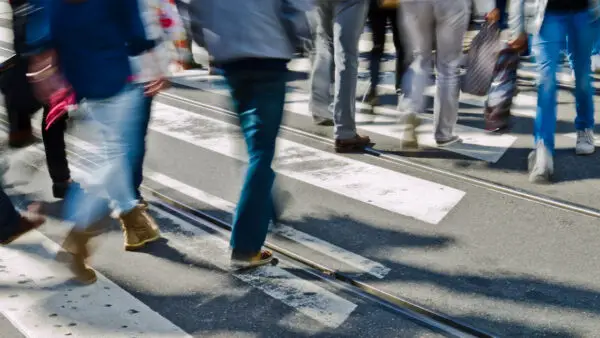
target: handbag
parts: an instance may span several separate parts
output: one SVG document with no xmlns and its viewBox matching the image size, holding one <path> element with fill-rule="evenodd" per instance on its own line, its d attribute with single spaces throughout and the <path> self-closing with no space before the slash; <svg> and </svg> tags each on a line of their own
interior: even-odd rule
<svg viewBox="0 0 600 338">
<path fill-rule="evenodd" d="M 480 96 L 486 96 L 492 83 L 496 66 L 500 52 L 502 48 L 502 43 L 500 37 L 500 29 L 497 23 L 491 24 L 486 23 L 472 41 L 466 59 L 466 71 L 461 80 L 461 90 L 465 93 Z"/>
</svg>

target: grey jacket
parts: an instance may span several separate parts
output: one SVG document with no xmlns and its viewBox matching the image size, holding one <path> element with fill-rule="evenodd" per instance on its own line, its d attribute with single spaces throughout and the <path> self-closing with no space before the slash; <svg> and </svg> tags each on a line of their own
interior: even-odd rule
<svg viewBox="0 0 600 338">
<path fill-rule="evenodd" d="M 548 2 L 548 0 L 511 0 L 510 8 L 509 23 L 511 34 L 515 37 L 522 33 L 537 34 L 541 28 Z M 590 9 L 592 16 L 592 20 L 598 20 L 600 17 L 600 0 L 589 0 L 590 4 Z"/>
<path fill-rule="evenodd" d="M 194 40 L 201 46 L 206 48 L 216 63 L 224 63 L 241 59 L 254 58 L 292 59 L 295 49 L 294 37 L 290 30 L 296 34 L 310 36 L 310 28 L 307 18 L 307 12 L 312 9 L 312 2 L 308 0 L 191 0 L 189 12 Z"/>
</svg>

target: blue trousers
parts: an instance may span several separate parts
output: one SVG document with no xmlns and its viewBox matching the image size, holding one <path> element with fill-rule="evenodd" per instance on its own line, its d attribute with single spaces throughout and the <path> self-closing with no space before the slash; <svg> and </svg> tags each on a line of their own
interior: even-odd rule
<svg viewBox="0 0 600 338">
<path fill-rule="evenodd" d="M 249 157 L 249 162 L 240 197 L 233 220 L 233 228 L 230 244 L 233 250 L 242 254 L 255 254 L 262 248 L 268 231 L 269 222 L 273 216 L 272 190 L 275 174 L 271 166 L 274 157 L 276 140 L 282 119 L 285 98 L 287 70 L 237 70 L 235 71 L 226 71 L 225 76 L 229 84 L 236 111 L 239 116 L 240 124 L 245 140 Z"/>
<path fill-rule="evenodd" d="M 77 227 L 84 228 L 106 216 L 108 212 L 106 200 L 100 196 L 106 192 L 118 211 L 122 213 L 128 212 L 137 206 L 132 180 L 132 158 L 138 156 L 143 150 L 140 138 L 142 131 L 141 112 L 144 98 L 142 86 L 127 85 L 120 93 L 112 97 L 101 100 L 88 100 L 86 104 L 94 124 L 89 127 L 96 127 L 99 140 L 103 146 L 100 163 L 91 175 L 87 193 L 80 189 L 71 189 L 67 195 L 65 207 L 65 219 L 75 222 Z"/>
<path fill-rule="evenodd" d="M 0 185 L 0 239 L 7 237 L 12 234 L 14 227 L 16 226 L 19 219 L 19 215 L 11 201 L 4 191 Z"/>
<path fill-rule="evenodd" d="M 587 11 L 574 13 L 546 13 L 544 20 L 539 33 L 534 39 L 534 50 L 540 76 L 538 87 L 538 99 L 534 133 L 536 144 L 541 138 L 550 151 L 554 152 L 554 137 L 556 125 L 557 105 L 557 84 L 556 73 L 562 60 L 561 53 L 565 46 L 568 38 L 576 80 L 575 85 L 576 113 L 575 126 L 578 131 L 594 127 L 594 114 L 593 91 L 590 78 L 591 62 L 591 53 L 594 33 L 590 26 L 591 17 Z"/>
</svg>

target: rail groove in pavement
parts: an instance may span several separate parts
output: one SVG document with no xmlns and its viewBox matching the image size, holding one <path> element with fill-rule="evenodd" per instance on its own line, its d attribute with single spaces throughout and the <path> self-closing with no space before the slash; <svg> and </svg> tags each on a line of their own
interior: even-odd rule
<svg viewBox="0 0 600 338">
<path fill-rule="evenodd" d="M 456 180 L 463 183 L 467 183 L 473 186 L 500 193 L 520 199 L 536 203 L 566 211 L 584 215 L 595 218 L 600 219 L 600 209 L 592 208 L 567 201 L 509 186 L 454 171 L 437 168 L 433 166 L 416 162 L 397 155 L 392 155 L 385 152 L 371 148 L 367 148 L 364 153 L 382 161 L 399 166 L 407 167 L 428 173 L 432 173 Z M 235 113 L 224 108 L 200 102 L 177 95 L 169 93 L 161 93 L 159 96 L 178 102 L 201 108 L 229 117 L 238 118 Z M 333 141 L 329 138 L 318 135 L 286 125 L 282 125 L 281 129 L 292 134 L 310 139 L 329 146 L 333 146 Z"/>
</svg>

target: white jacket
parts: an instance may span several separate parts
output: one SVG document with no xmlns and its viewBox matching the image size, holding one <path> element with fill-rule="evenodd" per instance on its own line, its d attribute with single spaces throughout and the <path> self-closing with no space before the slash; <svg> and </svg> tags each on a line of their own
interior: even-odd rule
<svg viewBox="0 0 600 338">
<path fill-rule="evenodd" d="M 175 5 L 170 0 L 140 0 L 139 5 L 141 13 L 141 17 L 144 24 L 148 39 L 156 41 L 157 45 L 152 51 L 130 59 L 131 60 L 135 75 L 135 81 L 139 83 L 149 82 L 161 78 L 169 77 L 171 73 L 169 68 L 174 61 L 184 61 L 189 58 L 187 48 L 181 48 L 181 42 L 186 40 L 185 28 Z M 161 14 L 163 19 L 169 20 L 172 24 L 169 28 L 163 28 L 161 21 Z M 174 46 L 177 53 L 173 54 L 171 51 Z"/>
</svg>

